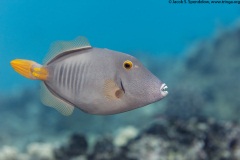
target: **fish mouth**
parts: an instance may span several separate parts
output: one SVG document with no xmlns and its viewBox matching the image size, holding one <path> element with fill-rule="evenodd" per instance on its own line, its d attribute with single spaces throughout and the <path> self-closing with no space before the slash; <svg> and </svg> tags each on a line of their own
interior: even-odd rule
<svg viewBox="0 0 240 160">
<path fill-rule="evenodd" d="M 165 83 L 161 85 L 160 90 L 160 91 L 163 96 L 163 97 L 167 96 L 168 92 L 168 90 L 167 92 L 168 87 Z"/>
</svg>

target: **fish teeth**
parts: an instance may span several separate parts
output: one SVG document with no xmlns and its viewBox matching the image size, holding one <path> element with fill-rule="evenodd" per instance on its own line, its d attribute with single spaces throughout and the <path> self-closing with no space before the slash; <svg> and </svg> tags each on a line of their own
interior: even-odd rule
<svg viewBox="0 0 240 160">
<path fill-rule="evenodd" d="M 165 86 L 164 86 L 163 91 L 167 91 L 165 90 L 169 87 Z"/>
<path fill-rule="evenodd" d="M 161 90 L 161 94 L 165 97 L 168 93 L 167 88 L 168 90 L 168 86 L 164 83 L 164 85 L 163 83 L 160 89 Z"/>
</svg>

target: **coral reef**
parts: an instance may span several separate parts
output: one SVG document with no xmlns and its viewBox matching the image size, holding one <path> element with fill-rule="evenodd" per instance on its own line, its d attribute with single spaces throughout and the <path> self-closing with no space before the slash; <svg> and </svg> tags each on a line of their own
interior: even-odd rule
<svg viewBox="0 0 240 160">
<path fill-rule="evenodd" d="M 61 160 L 71 159 L 72 158 L 78 156 L 85 155 L 87 152 L 88 144 L 86 139 L 85 136 L 84 136 L 80 134 L 73 134 L 70 138 L 69 142 L 64 146 L 62 146 L 58 149 L 54 150 L 56 159 Z"/>
<path fill-rule="evenodd" d="M 126 145 L 128 141 L 129 140 L 134 138 L 138 135 L 138 131 L 135 127 L 129 126 L 125 126 L 127 127 L 121 128 L 119 129 L 115 139 L 114 138 L 114 143 L 115 145 L 120 147 Z"/>
<path fill-rule="evenodd" d="M 240 100 L 238 96 L 240 93 L 240 87 L 239 83 L 240 77 L 239 70 L 240 72 L 240 27 L 236 26 L 219 33 L 214 37 L 212 39 L 199 42 L 188 50 L 184 58 L 171 73 L 174 73 L 175 79 L 169 75 L 169 93 L 165 107 L 166 107 L 164 114 L 169 116 L 186 119 L 193 117 L 214 117 L 218 119 L 240 120 L 239 118 L 240 110 Z"/>
<path fill-rule="evenodd" d="M 35 143 L 28 145 L 25 153 L 21 153 L 15 148 L 5 146 L 0 151 L 0 159 L 9 160 L 64 160 L 123 160 L 170 160 L 174 159 L 179 160 L 184 160 L 188 159 L 195 160 L 205 160 L 209 159 L 213 160 L 226 159 L 231 159 L 236 160 L 240 159 L 240 124 L 231 122 L 224 121 L 220 122 L 213 119 L 205 119 L 191 118 L 190 120 L 174 119 L 168 119 L 166 118 L 157 120 L 148 127 L 139 132 L 135 137 L 129 138 L 125 144 L 121 146 L 115 145 L 114 142 L 121 135 L 124 140 L 127 134 L 121 134 L 115 137 L 107 136 L 98 137 L 92 149 L 88 144 L 88 139 L 81 134 L 76 133 L 70 136 L 68 143 L 62 144 L 59 148 L 48 143 Z M 132 134 L 133 127 L 128 127 L 128 133 Z"/>
</svg>

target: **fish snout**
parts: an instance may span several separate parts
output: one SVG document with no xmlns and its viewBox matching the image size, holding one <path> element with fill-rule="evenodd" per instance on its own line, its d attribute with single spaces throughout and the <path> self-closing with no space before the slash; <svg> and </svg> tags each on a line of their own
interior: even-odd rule
<svg viewBox="0 0 240 160">
<path fill-rule="evenodd" d="M 163 83 L 160 88 L 160 92 L 163 97 L 167 96 L 168 94 L 168 90 L 167 92 L 168 86 L 164 83 Z"/>
</svg>

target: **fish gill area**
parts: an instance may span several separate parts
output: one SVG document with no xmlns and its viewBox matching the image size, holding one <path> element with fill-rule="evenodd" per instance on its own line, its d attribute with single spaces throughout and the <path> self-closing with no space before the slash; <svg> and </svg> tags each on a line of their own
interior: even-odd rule
<svg viewBox="0 0 240 160">
<path fill-rule="evenodd" d="M 234 26 L 217 33 L 210 38 L 198 42 L 188 49 L 184 55 L 170 62 L 162 63 L 159 71 L 159 65 L 157 57 L 150 63 L 146 60 L 147 67 L 156 74 L 164 79 L 169 87 L 169 95 L 161 102 L 136 110 L 117 115 L 105 116 L 98 116 L 85 114 L 80 111 L 75 111 L 73 115 L 69 117 L 64 117 L 51 108 L 43 106 L 40 102 L 38 93 L 35 91 L 40 88 L 26 88 L 9 96 L 0 95 L 0 109 L 1 113 L 0 120 L 0 160 L 210 160 L 240 160 L 240 84 L 240 24 Z"/>
</svg>

